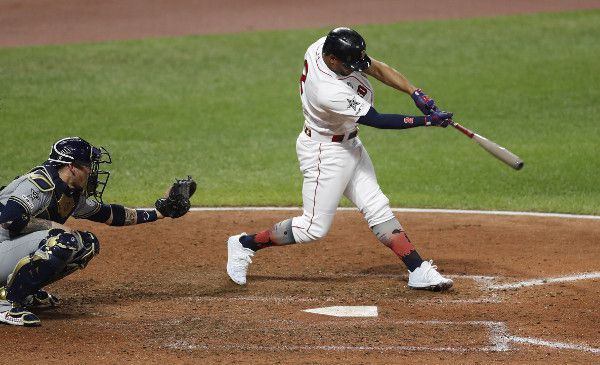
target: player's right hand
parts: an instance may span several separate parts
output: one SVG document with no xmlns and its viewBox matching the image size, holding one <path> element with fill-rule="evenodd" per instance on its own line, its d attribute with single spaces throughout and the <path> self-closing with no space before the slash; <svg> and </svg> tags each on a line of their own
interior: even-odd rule
<svg viewBox="0 0 600 365">
<path fill-rule="evenodd" d="M 450 122 L 452 117 L 453 117 L 453 113 L 440 110 L 436 108 L 431 114 L 425 117 L 425 126 L 438 126 L 444 128 L 446 128 Z"/>
</svg>

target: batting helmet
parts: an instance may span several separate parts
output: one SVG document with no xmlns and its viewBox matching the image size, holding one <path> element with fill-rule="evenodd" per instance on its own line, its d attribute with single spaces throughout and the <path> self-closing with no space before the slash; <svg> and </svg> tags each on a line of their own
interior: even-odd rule
<svg viewBox="0 0 600 365">
<path fill-rule="evenodd" d="M 100 164 L 105 163 L 109 164 L 112 162 L 108 151 L 103 147 L 96 147 L 79 137 L 66 137 L 54 143 L 50 151 L 49 157 L 46 162 L 47 165 L 57 166 L 73 164 L 89 167 L 91 171 L 88 180 L 86 191 L 87 195 L 94 197 L 97 201 L 102 202 L 102 196 L 111 172 L 99 170 Z M 103 187 L 98 191 L 99 186 Z"/>
<path fill-rule="evenodd" d="M 371 60 L 366 53 L 366 43 L 359 33 L 349 28 L 341 27 L 332 30 L 328 33 L 323 46 L 323 54 L 331 54 L 341 60 L 342 64 L 353 71 L 362 71 L 370 67 Z"/>
</svg>

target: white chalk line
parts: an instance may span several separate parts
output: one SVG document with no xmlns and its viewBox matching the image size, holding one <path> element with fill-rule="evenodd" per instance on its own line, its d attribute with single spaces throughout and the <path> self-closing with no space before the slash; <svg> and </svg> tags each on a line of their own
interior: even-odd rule
<svg viewBox="0 0 600 365">
<path fill-rule="evenodd" d="M 600 272 L 591 272 L 585 273 L 576 274 L 565 276 L 544 278 L 540 279 L 535 279 L 516 282 L 515 283 L 497 284 L 488 285 L 488 289 L 496 290 L 509 289 L 516 289 L 524 287 L 533 286 L 544 285 L 554 283 L 567 282 L 585 280 L 596 279 L 600 278 Z"/>
<path fill-rule="evenodd" d="M 600 216 L 590 215 L 555 213 L 527 212 L 525 211 L 505 211 L 483 210 L 438 209 L 404 208 L 392 208 L 392 212 L 411 213 L 428 213 L 451 214 L 464 214 L 487 215 L 518 216 L 546 217 L 551 218 L 582 219 L 600 220 Z M 201 212 L 224 211 L 299 211 L 303 208 L 295 207 L 279 207 L 267 206 L 265 207 L 192 207 L 189 211 Z M 343 211 L 358 211 L 357 208 L 345 207 L 339 207 L 338 210 Z"/>
<path fill-rule="evenodd" d="M 516 289 L 524 287 L 550 284 L 555 283 L 568 282 L 586 280 L 591 280 L 600 278 L 600 272 L 588 272 L 584 273 L 571 274 L 564 276 L 525 280 L 510 283 L 498 284 L 494 284 L 491 282 L 498 280 L 498 277 L 481 275 L 460 275 L 444 274 L 444 276 L 454 279 L 466 279 L 475 281 L 481 284 L 487 289 L 495 290 L 512 289 Z M 328 274 L 346 277 L 363 277 L 367 278 L 371 277 L 378 278 L 401 278 L 406 279 L 406 275 L 383 274 L 365 273 L 342 273 L 338 274 Z"/>
<path fill-rule="evenodd" d="M 317 297 L 311 298 L 307 297 L 281 296 L 249 296 L 245 297 L 237 296 L 227 296 L 223 297 L 211 296 L 204 296 L 200 297 L 187 297 L 177 299 L 192 302 L 246 301 L 249 302 L 284 303 L 347 303 L 338 297 Z M 377 303 L 410 303 L 443 304 L 468 304 L 491 303 L 499 303 L 503 300 L 492 293 L 490 296 L 478 298 L 462 299 L 443 299 L 439 298 L 424 299 L 402 298 L 378 298 Z"/>
<path fill-rule="evenodd" d="M 403 352 L 407 351 L 416 352 L 464 352 L 475 351 L 471 349 L 451 347 L 430 347 L 408 346 L 351 346 L 329 345 L 281 345 L 277 346 L 259 345 L 203 345 L 198 345 L 191 343 L 187 340 L 176 340 L 176 341 L 165 344 L 165 348 L 176 350 L 184 350 L 241 351 L 267 351 L 272 352 L 295 351 L 336 351 L 340 352 L 349 351 L 366 351 L 389 352 Z M 493 349 L 482 348 L 478 351 L 490 352 L 494 350 Z"/>
<path fill-rule="evenodd" d="M 589 272 L 569 275 L 565 276 L 536 279 L 500 284 L 493 284 L 493 281 L 498 279 L 497 277 L 480 275 L 445 275 L 454 279 L 463 279 L 472 280 L 478 283 L 479 287 L 483 290 L 495 290 L 518 289 L 530 286 L 544 285 L 556 283 L 586 280 L 591 280 L 600 278 L 600 272 Z M 340 303 L 343 299 L 329 296 L 323 297 L 276 296 L 202 296 L 198 297 L 191 297 L 181 298 L 182 300 L 198 302 L 213 301 L 238 301 L 288 303 L 315 302 Z M 444 297 L 438 297 L 426 299 L 404 298 L 379 298 L 378 303 L 401 302 L 419 303 L 458 304 L 501 303 L 503 299 L 495 293 L 486 292 L 483 296 L 477 298 L 459 299 L 451 299 Z M 320 276 L 331 277 L 382 278 L 401 279 L 407 277 L 401 275 L 385 274 L 351 273 L 319 273 Z"/>
<path fill-rule="evenodd" d="M 384 324 L 430 326 L 446 326 L 450 327 L 463 326 L 481 326 L 486 328 L 489 334 L 490 345 L 477 347 L 427 346 L 360 346 L 338 345 L 277 345 L 225 344 L 218 345 L 196 344 L 194 340 L 186 339 L 173 340 L 165 344 L 164 347 L 179 350 L 223 350 L 264 351 L 353 351 L 403 352 L 407 351 L 416 352 L 505 352 L 512 351 L 511 343 L 532 345 L 552 348 L 558 350 L 569 350 L 600 354 L 600 349 L 584 344 L 578 344 L 546 340 L 532 337 L 523 337 L 510 335 L 505 322 L 491 321 L 455 321 L 433 320 L 422 321 L 412 320 L 402 321 L 384 321 Z M 326 322 L 318 324 L 294 323 L 297 325 L 288 328 L 325 327 L 329 328 L 333 325 L 340 327 L 348 326 L 356 328 L 357 324 L 364 326 L 382 326 L 382 321 L 369 321 L 353 320 L 349 322 Z M 287 326 L 292 322 L 283 321 Z M 274 324 L 271 320 L 270 327 Z"/>
<path fill-rule="evenodd" d="M 416 352 L 502 352 L 509 351 L 510 347 L 507 340 L 506 326 L 503 322 L 485 321 L 461 321 L 463 322 L 431 320 L 425 321 L 406 320 L 402 321 L 384 321 L 396 325 L 421 325 L 444 326 L 479 326 L 486 327 L 490 335 L 491 345 L 478 347 L 410 346 L 360 346 L 338 345 L 279 345 L 275 346 L 265 345 L 233 344 L 210 345 L 204 344 L 195 344 L 193 340 L 187 339 L 179 339 L 166 343 L 164 347 L 177 350 L 207 350 L 270 351 L 274 352 L 289 351 L 335 351 L 339 352 L 350 351 L 407 352 L 405 351 Z M 317 324 L 295 323 L 297 328 L 316 327 L 325 327 L 329 328 L 333 325 L 340 327 L 354 327 L 358 324 L 369 326 L 381 326 L 381 321 L 376 322 L 356 320 L 341 322 L 326 322 Z M 282 321 L 289 326 L 291 321 Z M 271 327 L 273 321 L 269 321 Z"/>
<path fill-rule="evenodd" d="M 508 341 L 524 344 L 528 344 L 532 345 L 543 346 L 552 348 L 557 349 L 576 350 L 580 351 L 593 353 L 600 354 L 600 348 L 596 348 L 583 344 L 574 344 L 543 340 L 536 338 L 521 337 L 515 336 L 509 336 Z"/>
</svg>

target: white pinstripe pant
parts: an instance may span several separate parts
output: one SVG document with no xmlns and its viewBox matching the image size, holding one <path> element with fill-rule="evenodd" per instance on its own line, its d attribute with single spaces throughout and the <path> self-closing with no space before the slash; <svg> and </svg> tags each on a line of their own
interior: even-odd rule
<svg viewBox="0 0 600 365">
<path fill-rule="evenodd" d="M 298 158 L 304 178 L 302 193 L 303 197 L 303 215 L 293 218 L 292 223 L 294 239 L 298 242 L 309 242 L 323 238 L 331 227 L 340 200 L 343 195 L 353 202 L 367 220 L 369 228 L 394 218 L 393 213 L 390 208 L 388 199 L 381 190 L 378 184 L 372 162 L 366 150 L 358 137 L 344 142 L 323 142 L 315 141 L 302 132 L 297 139 L 296 148 Z"/>
</svg>

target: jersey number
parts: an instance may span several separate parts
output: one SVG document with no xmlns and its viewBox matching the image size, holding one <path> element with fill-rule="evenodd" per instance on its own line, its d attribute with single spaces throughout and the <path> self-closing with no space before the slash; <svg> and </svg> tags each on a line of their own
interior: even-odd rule
<svg viewBox="0 0 600 365">
<path fill-rule="evenodd" d="M 300 78 L 300 91 L 301 95 L 303 94 L 303 90 L 304 84 L 306 80 L 308 72 L 308 64 L 306 60 L 304 60 L 304 66 L 303 71 Z"/>
</svg>

